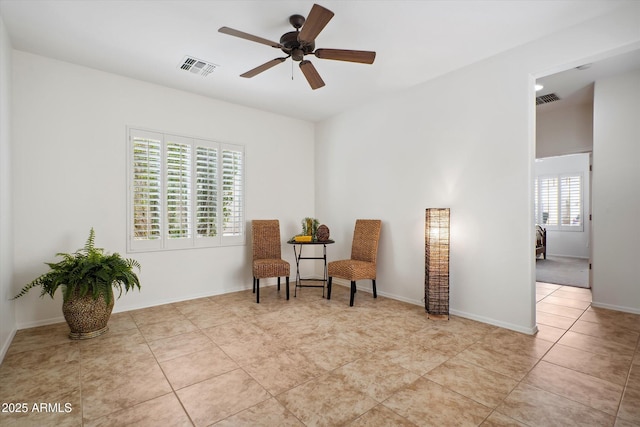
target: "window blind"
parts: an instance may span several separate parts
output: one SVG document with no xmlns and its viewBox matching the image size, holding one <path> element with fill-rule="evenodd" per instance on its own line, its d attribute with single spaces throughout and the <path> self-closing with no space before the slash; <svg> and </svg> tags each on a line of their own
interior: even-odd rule
<svg viewBox="0 0 640 427">
<path fill-rule="evenodd" d="M 547 225 L 558 225 L 558 179 L 555 177 L 548 177 L 544 178 L 541 178 L 539 183 L 540 187 L 539 189 L 542 224 Z"/>
<path fill-rule="evenodd" d="M 197 237 L 216 237 L 217 233 L 218 181 L 217 182 L 218 168 L 218 150 L 213 148 L 204 147 L 198 146 L 196 150 L 196 211 Z"/>
<path fill-rule="evenodd" d="M 582 225 L 582 175 L 572 175 L 570 176 L 562 176 L 560 179 L 561 184 L 560 199 L 560 203 L 562 215 L 561 222 L 562 226 L 577 227 Z"/>
<path fill-rule="evenodd" d="M 227 148 L 222 150 L 222 165 L 223 229 L 223 236 L 229 236 L 236 237 L 242 235 L 243 230 L 243 165 L 242 152 Z"/>
<path fill-rule="evenodd" d="M 130 128 L 129 195 L 129 230 L 128 251 L 173 249 L 238 244 L 243 244 L 245 239 L 244 220 L 244 148 L 239 145 L 222 144 L 211 141 L 190 138 Z"/>
<path fill-rule="evenodd" d="M 161 238 L 161 178 L 161 161 L 162 157 L 160 140 L 141 137 L 133 138 L 133 238 L 137 240 L 154 240 Z"/>
<path fill-rule="evenodd" d="M 540 176 L 536 178 L 534 185 L 534 201 L 535 217 L 536 223 L 546 227 L 551 230 L 583 230 L 583 179 L 582 174 L 577 174 L 570 174 L 546 176 Z"/>
<path fill-rule="evenodd" d="M 190 238 L 191 222 L 190 216 L 191 194 L 190 188 L 191 182 L 191 147 L 187 144 L 182 143 L 168 142 L 166 150 L 166 191 L 167 197 L 166 201 L 167 219 L 167 237 L 171 239 L 186 238 Z"/>
</svg>

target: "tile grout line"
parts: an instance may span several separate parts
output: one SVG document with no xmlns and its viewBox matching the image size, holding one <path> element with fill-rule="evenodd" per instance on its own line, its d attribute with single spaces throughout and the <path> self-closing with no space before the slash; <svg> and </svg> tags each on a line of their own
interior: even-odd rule
<svg viewBox="0 0 640 427">
<path fill-rule="evenodd" d="M 165 371 L 157 358 L 157 357 L 150 345 L 150 342 L 144 334 L 140 330 L 138 325 L 136 322 L 136 326 L 140 334 L 145 340 L 145 342 L 154 359 L 155 362 L 164 376 L 165 380 L 169 385 L 171 389 L 171 394 L 173 394 L 191 423 L 193 427 L 196 425 L 194 421 L 189 413 L 184 406 L 182 401 L 177 394 L 177 392 L 167 376 Z M 162 396 L 159 396 L 146 400 L 150 401 L 157 398 Z M 180 314 L 184 316 L 181 312 Z M 143 401 L 139 403 L 144 403 Z M 191 323 L 191 321 L 187 318 Z"/>
<path fill-rule="evenodd" d="M 640 349 L 640 334 L 636 341 L 636 345 L 634 353 L 631 359 L 631 361 L 623 389 L 618 406 L 617 412 L 616 414 L 619 414 L 620 409 L 622 402 L 629 387 L 629 383 L 631 376 L 631 372 L 634 366 L 634 362 L 636 355 Z M 618 415 L 616 415 L 616 418 L 619 418 Z"/>
<path fill-rule="evenodd" d="M 525 380 L 531 372 L 555 346 L 558 342 L 569 330 L 579 318 L 579 316 L 563 333 L 556 341 L 550 343 L 553 343 L 549 348 L 537 361 L 517 383 L 505 397 L 494 407 L 489 415 L 482 421 L 484 422 L 495 412 L 515 420 L 527 426 L 531 425 L 519 419 L 514 418 L 497 411 L 498 407 L 506 401 L 516 388 L 524 383 L 524 384 L 538 389 L 567 399 L 588 407 L 585 403 L 578 402 L 565 396 L 559 395 L 537 387 L 533 385 L 526 383 Z M 563 288 L 557 288 L 540 300 L 536 302 L 536 308 L 538 303 L 550 296 L 558 290 Z M 540 338 L 536 338 L 534 334 L 533 339 L 540 339 L 544 341 L 551 342 Z M 583 314 L 588 308 L 588 307 L 583 310 Z"/>
<path fill-rule="evenodd" d="M 276 396 L 274 395 L 268 390 L 240 364 L 211 338 L 204 332 L 203 328 L 201 328 L 185 315 L 181 313 L 184 316 L 196 327 L 198 331 L 204 335 L 212 344 L 237 365 L 237 368 L 231 370 L 220 374 L 214 375 L 213 377 L 207 378 L 184 387 L 185 388 L 200 383 L 236 370 L 242 370 L 247 376 L 251 378 L 264 389 L 266 393 L 268 393 L 270 397 L 247 408 L 242 409 L 235 413 L 231 414 L 224 418 L 217 421 L 213 424 L 220 422 L 233 416 L 243 411 L 254 407 L 270 399 L 274 399 L 285 408 L 288 412 L 302 423 L 296 416 L 277 400 Z M 174 390 L 174 393 L 193 425 L 195 426 L 195 423 L 184 406 L 182 400 L 177 396 L 177 392 Z M 165 373 L 165 377 L 169 383 L 173 390 L 174 389 L 168 378 Z M 231 322 L 227 322 L 216 326 L 224 325 Z"/>
<path fill-rule="evenodd" d="M 185 388 L 207 381 L 211 379 L 228 373 L 237 370 L 242 370 L 246 375 L 250 377 L 260 385 L 272 398 L 276 398 L 249 373 L 230 355 L 221 347 L 215 342 L 204 332 L 203 328 L 201 328 L 196 324 L 186 315 L 177 309 L 180 313 L 183 316 L 191 323 L 194 325 L 198 332 L 202 333 L 211 343 L 213 345 L 223 353 L 238 366 L 231 370 L 206 378 L 184 387 Z M 173 392 L 187 416 L 194 426 L 196 425 L 195 421 L 191 417 L 184 404 L 177 394 L 177 392 L 169 380 L 165 372 L 156 357 L 156 360 L 166 379 L 172 389 Z M 245 410 L 256 406 L 269 399 L 265 399 L 264 401 L 259 402 L 252 406 L 241 410 L 215 422 L 214 424 L 229 418 Z M 227 322 L 216 326 L 224 325 L 231 322 Z M 172 338 L 170 337 L 164 337 L 167 338 Z M 177 336 L 183 334 L 178 334 Z M 191 354 L 196 352 L 192 352 Z"/>
<path fill-rule="evenodd" d="M 516 380 L 516 385 L 491 409 L 488 415 L 484 418 L 483 422 L 485 422 L 495 413 L 514 419 L 513 417 L 498 412 L 498 407 L 504 403 L 512 394 L 516 388 L 522 384 L 527 384 L 532 387 L 577 403 L 584 406 L 610 416 L 610 413 L 594 408 L 589 405 L 557 393 L 550 392 L 544 389 L 539 388 L 531 384 L 525 383 L 525 382 L 532 370 L 536 368 L 540 363 L 552 350 L 557 348 L 556 344 L 564 345 L 559 342 L 568 333 L 592 306 L 582 309 L 582 314 L 577 318 L 566 328 L 562 328 L 563 331 L 559 338 L 554 341 L 549 341 L 551 345 L 537 360 L 533 365 L 524 375 L 520 380 Z M 151 353 L 154 359 L 153 359 L 160 369 L 165 379 L 169 384 L 173 394 L 180 404 L 185 414 L 192 424 L 196 425 L 189 414 L 177 394 L 177 391 L 168 378 L 167 374 L 160 364 L 158 357 L 151 348 L 150 344 L 156 340 L 150 341 L 146 336 L 142 334 L 140 327 L 133 317 L 131 315 L 131 320 L 135 326 L 136 330 L 144 340 L 145 344 Z M 632 356 L 624 386 L 618 402 L 618 406 L 613 417 L 616 419 L 625 420 L 618 417 L 623 397 L 631 378 L 631 373 L 634 366 L 634 361 L 636 356 L 640 350 L 640 334 L 636 340 L 636 344 L 633 350 Z M 203 332 L 204 329 L 199 327 L 195 322 L 197 319 L 193 320 L 187 314 L 183 313 L 178 310 L 183 318 L 189 321 L 199 333 L 203 333 L 209 342 L 216 346 L 220 351 L 236 363 L 239 369 L 242 369 L 244 373 L 250 377 L 259 384 L 259 381 L 252 376 L 249 372 L 245 370 L 245 367 L 250 365 L 240 365 L 228 354 L 213 341 L 212 338 Z M 83 415 L 85 407 L 82 403 L 83 388 L 82 387 L 82 370 L 84 365 L 87 360 L 83 355 L 83 348 L 79 346 L 80 354 L 80 382 L 79 386 L 80 396 L 80 403 L 82 411 L 81 425 L 85 425 Z M 485 339 L 491 332 L 479 334 L 480 338 L 468 345 L 463 349 L 457 352 L 452 356 L 447 356 L 447 360 L 437 366 L 432 368 L 426 373 L 420 376 L 422 378 L 434 369 L 451 360 L 459 355 L 473 345 Z M 287 412 L 290 415 L 304 425 L 304 423 L 292 412 L 278 400 L 276 396 L 260 384 L 265 391 L 267 391 L 268 395 L 281 405 Z M 381 406 L 387 408 L 383 403 L 389 399 L 389 396 L 383 400 L 376 403 L 373 407 L 348 422 L 352 422 L 370 411 L 374 408 Z M 100 418 L 108 416 L 108 415 L 120 412 L 133 408 L 139 405 L 162 396 L 158 396 L 158 397 L 145 400 L 144 402 L 138 402 L 134 405 L 122 409 L 102 416 Z M 257 403 L 251 407 L 242 409 L 235 414 L 231 414 L 223 419 L 227 419 L 245 410 L 252 408 L 269 399 L 269 397 L 261 402 Z M 445 388 L 450 391 L 480 404 L 484 406 L 485 405 L 477 401 L 477 400 L 463 395 L 446 387 Z M 303 383 L 297 384 L 291 388 L 291 389 L 312 381 L 321 375 L 316 375 Z M 542 301 L 561 289 L 561 287 L 553 291 L 540 300 Z M 279 338 L 275 335 L 270 334 L 276 330 L 270 331 L 265 330 L 264 333 L 268 334 L 275 339 Z M 584 334 L 580 332 L 572 331 L 577 334 L 599 338 L 594 335 Z M 177 337 L 186 333 L 179 333 L 166 338 Z M 592 351 L 569 346 L 569 347 L 592 353 Z M 262 313 L 252 315 L 251 319 L 259 317 Z M 599 324 L 599 322 L 584 320 L 584 322 Z M 390 411 L 406 420 L 403 416 L 392 410 Z M 534 334 L 533 338 L 543 341 L 548 341 L 541 338 L 536 338 Z M 334 368 L 326 373 L 330 373 L 340 368 Z M 560 366 L 548 361 L 544 361 L 553 365 Z M 491 370 L 488 370 L 497 374 L 504 375 Z M 471 364 L 482 367 L 472 362 L 468 362 Z M 376 351 L 380 351 L 381 348 L 376 347 Z M 581 372 L 570 368 L 565 368 L 578 372 Z M 583 374 L 591 376 L 588 372 Z M 425 378 L 428 381 L 432 381 L 427 378 Z M 301 308 L 305 309 L 306 305 Z M 217 374 L 216 376 L 223 375 L 221 374 Z M 220 423 L 221 420 L 215 421 Z M 572 309 L 576 307 L 568 307 Z M 257 322 L 256 326 L 260 326 Z M 593 353 L 597 355 L 601 353 Z M 30 350 L 25 350 L 26 352 Z M 353 361 L 347 363 L 352 363 Z M 206 379 L 201 381 L 206 381 Z M 524 423 L 523 421 L 518 421 Z"/>
<path fill-rule="evenodd" d="M 627 373 L 627 379 L 625 380 L 625 384 L 622 388 L 622 391 L 618 400 L 618 403 L 616 409 L 616 415 L 613 415 L 615 419 L 619 419 L 618 415 L 623 398 L 625 393 L 633 364 L 633 360 L 635 355 L 635 350 L 632 356 L 630 364 Z M 557 344 L 559 344 L 559 342 L 562 337 L 569 331 L 582 316 L 579 317 L 579 318 L 575 320 L 572 324 L 561 336 L 554 344 L 550 349 L 549 351 Z M 571 348 L 575 348 L 575 349 L 594 354 L 600 354 L 598 353 L 594 353 L 591 351 L 573 347 L 569 346 Z M 578 371 L 576 371 L 597 379 L 600 379 L 597 377 L 593 377 L 592 375 Z M 584 308 L 583 315 L 587 312 L 590 307 L 591 309 L 591 305 L 588 305 L 590 306 L 585 309 Z M 579 333 L 581 332 L 573 332 L 582 335 L 590 336 L 590 335 Z M 637 350 L 637 345 L 640 340 L 640 335 L 637 340 L 636 347 Z M 555 364 L 553 365 L 558 366 L 565 367 L 560 365 Z M 552 362 L 548 362 L 546 363 L 550 363 L 554 364 Z M 580 403 L 584 405 L 584 403 L 578 402 L 579 403 Z M 602 412 L 607 413 L 601 410 L 599 410 Z M 594 338 L 598 338 L 600 337 L 596 337 Z M 569 369 L 571 368 L 567 368 L 565 369 Z M 569 399 L 572 400 L 574 399 Z"/>
<path fill-rule="evenodd" d="M 562 397 L 577 403 L 588 407 L 614 417 L 614 423 L 618 416 L 619 408 L 623 398 L 626 387 L 623 387 L 623 390 L 620 396 L 616 410 L 616 414 L 612 415 L 606 412 L 596 408 L 594 408 L 581 402 L 575 400 L 566 396 L 560 395 L 560 394 L 541 389 L 540 390 Z M 539 360 L 529 372 L 535 368 L 543 359 L 557 344 L 564 345 L 559 343 L 562 338 L 591 307 L 591 302 L 588 307 L 584 309 L 582 314 L 576 319 L 573 322 L 557 340 L 553 344 L 549 349 Z M 548 363 L 567 369 L 577 372 L 582 373 L 582 372 L 559 365 L 546 361 Z M 558 288 L 543 298 L 540 302 L 557 291 L 563 288 Z M 633 357 L 627 376 L 627 381 L 630 374 L 631 367 L 633 366 Z M 576 349 L 583 351 L 594 354 L 598 354 L 590 351 L 581 349 Z M 593 378 L 600 379 L 589 374 L 583 373 Z M 524 381 L 529 374 L 527 374 L 522 381 Z M 531 386 L 539 389 L 540 388 L 529 384 Z M 573 333 L 579 333 L 578 331 Z"/>
</svg>

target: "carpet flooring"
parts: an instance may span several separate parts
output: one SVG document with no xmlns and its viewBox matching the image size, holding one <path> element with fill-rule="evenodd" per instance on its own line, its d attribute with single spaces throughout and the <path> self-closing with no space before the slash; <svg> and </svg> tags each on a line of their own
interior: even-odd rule
<svg viewBox="0 0 640 427">
<path fill-rule="evenodd" d="M 536 281 L 564 285 L 568 285 L 586 288 L 589 288 L 588 275 L 588 259 L 553 256 L 547 256 L 547 259 L 540 258 L 536 259 Z"/>
</svg>

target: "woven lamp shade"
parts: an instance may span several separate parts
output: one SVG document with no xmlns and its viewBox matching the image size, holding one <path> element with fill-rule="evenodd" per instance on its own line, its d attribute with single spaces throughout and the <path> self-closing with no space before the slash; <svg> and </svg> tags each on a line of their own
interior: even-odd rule
<svg viewBox="0 0 640 427">
<path fill-rule="evenodd" d="M 450 238 L 449 234 L 450 226 L 450 208 L 430 208 L 426 210 L 425 223 L 425 308 L 429 318 L 448 319 L 449 313 L 449 266 Z"/>
</svg>

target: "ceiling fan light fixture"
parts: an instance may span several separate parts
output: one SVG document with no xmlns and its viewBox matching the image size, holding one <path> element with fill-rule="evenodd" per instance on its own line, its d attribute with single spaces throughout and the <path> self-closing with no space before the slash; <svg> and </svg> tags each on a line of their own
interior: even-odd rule
<svg viewBox="0 0 640 427">
<path fill-rule="evenodd" d="M 304 58 L 305 53 L 304 52 L 302 49 L 296 48 L 291 51 L 291 56 L 294 61 L 302 61 Z"/>
</svg>

